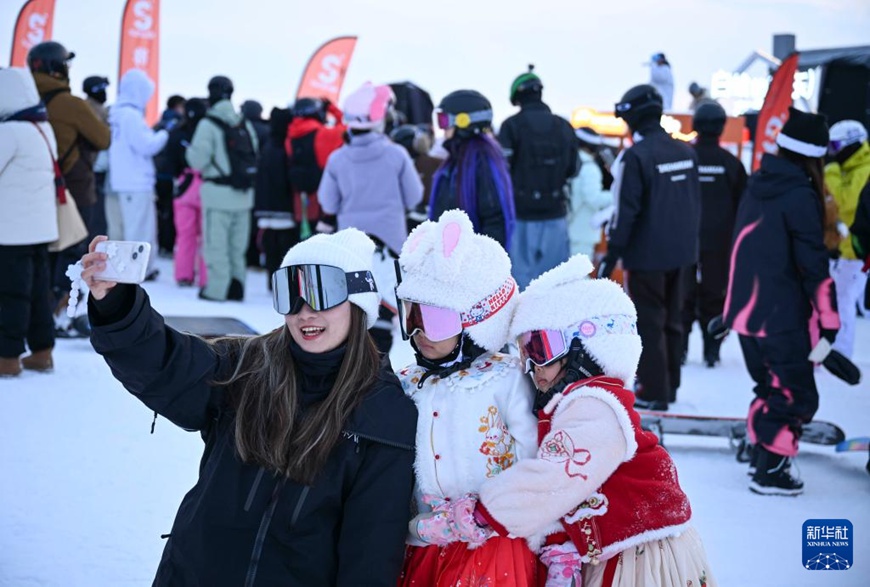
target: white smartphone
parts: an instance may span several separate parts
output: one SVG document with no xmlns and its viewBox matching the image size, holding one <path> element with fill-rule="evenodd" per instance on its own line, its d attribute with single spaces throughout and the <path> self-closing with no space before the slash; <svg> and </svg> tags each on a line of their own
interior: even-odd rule
<svg viewBox="0 0 870 587">
<path fill-rule="evenodd" d="M 96 280 L 135 284 L 143 282 L 145 278 L 151 249 L 151 245 L 146 242 L 122 241 L 109 241 L 100 241 L 95 247 L 95 251 L 106 253 L 108 257 L 105 270 L 93 276 Z"/>
</svg>

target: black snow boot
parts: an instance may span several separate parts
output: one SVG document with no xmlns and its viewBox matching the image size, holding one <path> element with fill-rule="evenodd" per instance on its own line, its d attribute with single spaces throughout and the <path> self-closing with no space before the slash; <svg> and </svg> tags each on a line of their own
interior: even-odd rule
<svg viewBox="0 0 870 587">
<path fill-rule="evenodd" d="M 233 301 L 243 301 L 244 297 L 244 287 L 242 283 L 238 279 L 233 278 L 230 283 L 227 295 L 227 299 Z"/>
<path fill-rule="evenodd" d="M 756 446 L 755 451 L 757 455 L 757 469 L 749 485 L 750 490 L 755 493 L 765 495 L 775 495 L 796 496 L 803 492 L 803 482 L 790 474 L 791 458 L 773 453 L 760 446 Z"/>
<path fill-rule="evenodd" d="M 703 346 L 704 362 L 708 368 L 714 368 L 720 361 L 720 349 L 722 341 L 716 339 L 709 333 L 708 333 L 706 328 L 702 328 L 703 340 Z"/>
</svg>

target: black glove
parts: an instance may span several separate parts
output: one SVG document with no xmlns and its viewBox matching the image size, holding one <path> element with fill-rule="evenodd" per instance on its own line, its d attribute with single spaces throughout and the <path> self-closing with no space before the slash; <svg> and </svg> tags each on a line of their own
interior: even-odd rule
<svg viewBox="0 0 870 587">
<path fill-rule="evenodd" d="M 332 234 L 337 230 L 337 216 L 335 215 L 322 214 L 315 227 L 315 233 Z"/>
<path fill-rule="evenodd" d="M 857 385 L 861 379 L 861 372 L 853 362 L 836 350 L 831 350 L 822 363 L 825 368 L 833 375 L 850 385 Z"/>
<path fill-rule="evenodd" d="M 820 326 L 820 338 L 826 339 L 829 343 L 833 344 L 836 338 L 839 329 L 827 329 Z"/>
<path fill-rule="evenodd" d="M 615 251 L 609 250 L 599 265 L 596 277 L 600 279 L 609 279 L 620 257 L 620 255 Z"/>
<path fill-rule="evenodd" d="M 726 324 L 725 324 L 723 315 L 720 315 L 713 318 L 707 325 L 707 333 L 711 335 L 714 340 L 722 340 L 729 334 L 730 330 Z"/>
</svg>

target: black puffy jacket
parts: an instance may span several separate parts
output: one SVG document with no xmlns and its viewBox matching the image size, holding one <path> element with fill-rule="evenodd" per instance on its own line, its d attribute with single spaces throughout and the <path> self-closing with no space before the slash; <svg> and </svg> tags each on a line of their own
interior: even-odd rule
<svg viewBox="0 0 870 587">
<path fill-rule="evenodd" d="M 198 481 L 181 502 L 154 581 L 155 586 L 307 586 L 395 586 L 402 565 L 413 484 L 414 443 L 417 418 L 414 403 L 405 396 L 387 361 L 377 381 L 347 422 L 343 436 L 314 485 L 306 486 L 278 477 L 260 467 L 242 462 L 234 447 L 234 417 L 222 390 L 208 383 L 227 374 L 232 365 L 200 338 L 177 332 L 165 325 L 162 317 L 151 308 L 147 295 L 138 286 L 119 286 L 109 294 L 124 297 L 110 324 L 101 307 L 106 302 L 90 302 L 89 310 L 93 326 L 92 343 L 128 391 L 153 410 L 185 429 L 200 431 L 205 443 Z"/>
<path fill-rule="evenodd" d="M 748 187 L 738 208 L 732 250 L 731 277 L 724 311 L 726 323 L 740 334 L 754 336 L 807 330 L 814 309 L 825 327 L 834 329 L 839 327 L 835 286 L 829 274 L 829 259 L 823 236 L 823 207 L 806 174 L 798 165 L 778 156 L 765 154 L 758 171 L 749 178 Z"/>
</svg>

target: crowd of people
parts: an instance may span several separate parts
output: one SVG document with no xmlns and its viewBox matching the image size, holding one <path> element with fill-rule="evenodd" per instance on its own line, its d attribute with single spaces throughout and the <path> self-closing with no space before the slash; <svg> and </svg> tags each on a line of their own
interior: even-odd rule
<svg viewBox="0 0 870 587">
<path fill-rule="evenodd" d="M 27 69 L 0 69 L 0 268 L 8 278 L 0 286 L 0 376 L 52 370 L 55 337 L 87 336 L 124 386 L 157 414 L 204 436 L 205 448 L 199 479 L 181 504 L 154 585 L 299 583 L 304 584 L 441 585 L 716 585 L 673 463 L 653 434 L 642 428 L 638 410 L 667 411 L 676 400 L 694 321 L 700 322 L 705 365 L 715 369 L 723 336 L 735 330 L 756 392 L 746 420 L 752 451 L 750 490 L 762 494 L 796 495 L 804 486 L 790 471 L 802 430 L 819 406 L 810 351 L 852 356 L 859 295 L 870 256 L 870 150 L 864 126 L 793 109 L 777 138 L 778 154 L 767 154 L 750 178 L 740 160 L 719 144 L 727 118 L 724 108 L 693 87 L 693 144 L 672 138 L 659 123 L 674 94 L 668 61 L 660 52 L 651 59 L 652 82 L 630 88 L 614 106 L 630 131 L 619 154 L 591 128 L 575 129 L 543 102 L 543 82 L 531 66 L 510 84 L 509 99 L 519 110 L 495 129 L 491 101 L 478 91 L 458 88 L 420 118 L 399 111 L 390 85 L 362 84 L 339 106 L 321 97 L 305 97 L 263 119 L 262 105 L 249 99 L 236 111 L 232 79 L 214 75 L 203 98 L 172 96 L 155 128 L 143 116 L 155 86 L 141 70 L 130 70 L 119 80 L 118 100 L 106 109 L 107 77 L 87 77 L 82 100 L 70 92 L 68 69 L 74 54 L 55 41 L 31 49 Z M 107 239 L 145 242 L 174 262 L 174 281 L 209 302 L 244 301 L 249 266 L 263 267 L 282 326 L 262 336 L 206 339 L 168 328 L 141 285 L 97 280 L 108 256 L 96 246 Z M 90 234 L 82 243 L 49 253 L 58 233 L 56 209 L 70 193 Z M 415 354 L 414 363 L 394 371 L 388 360 L 395 323 Z M 79 279 L 91 293 L 75 312 L 75 303 Z M 78 261 L 82 270 L 71 295 L 69 265 Z M 152 256 L 144 281 L 161 278 Z"/>
</svg>

